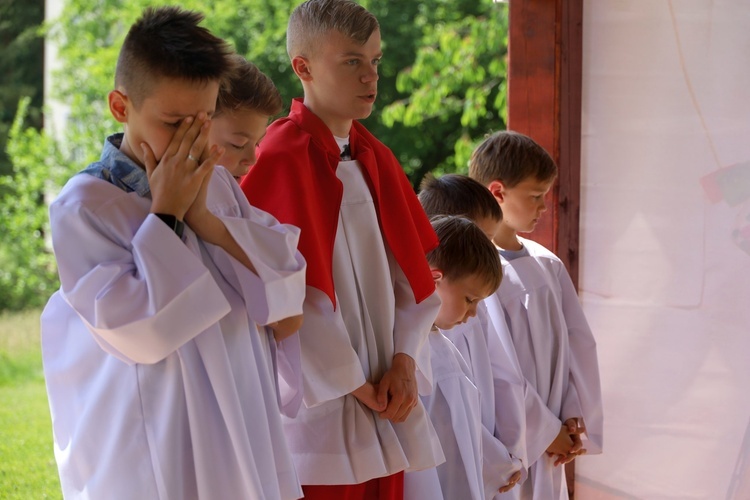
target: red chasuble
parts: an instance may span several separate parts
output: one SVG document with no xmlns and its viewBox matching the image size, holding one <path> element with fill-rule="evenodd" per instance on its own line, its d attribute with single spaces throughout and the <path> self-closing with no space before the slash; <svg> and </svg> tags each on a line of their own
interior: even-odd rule
<svg viewBox="0 0 750 500">
<path fill-rule="evenodd" d="M 342 184 L 335 174 L 340 160 L 340 150 L 329 128 L 297 98 L 293 102 L 289 116 L 278 120 L 270 125 L 260 147 L 257 162 L 242 180 L 241 187 L 251 204 L 274 215 L 279 221 L 297 226 L 302 230 L 298 248 L 307 261 L 307 284 L 326 293 L 335 307 L 332 260 L 343 190 Z M 438 240 L 407 178 L 393 153 L 355 120 L 349 133 L 351 156 L 362 165 L 362 171 L 373 197 L 382 234 L 396 260 L 408 279 L 417 303 L 429 297 L 434 291 L 434 284 L 425 255 L 438 245 Z"/>
</svg>

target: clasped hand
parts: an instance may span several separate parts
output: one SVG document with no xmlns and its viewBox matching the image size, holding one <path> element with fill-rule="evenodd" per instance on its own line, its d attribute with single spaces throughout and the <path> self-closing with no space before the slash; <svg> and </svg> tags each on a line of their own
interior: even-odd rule
<svg viewBox="0 0 750 500">
<path fill-rule="evenodd" d="M 398 353 L 394 356 L 391 368 L 384 374 L 379 383 L 375 384 L 367 382 L 352 393 L 359 401 L 379 414 L 380 418 L 388 419 L 395 423 L 404 422 L 418 402 L 418 393 L 416 379 L 416 365 L 414 359 L 403 353 Z"/>
<path fill-rule="evenodd" d="M 554 464 L 556 466 L 566 464 L 572 461 L 578 456 L 586 453 L 586 449 L 583 448 L 581 437 L 586 431 L 585 425 L 582 419 L 574 418 L 569 418 L 563 424 L 558 435 L 546 450 L 548 455 L 557 457 Z"/>
<path fill-rule="evenodd" d="M 224 151 L 221 147 L 212 146 L 206 156 L 205 151 L 207 146 L 210 127 L 210 118 L 202 112 L 195 117 L 187 117 L 182 120 L 161 158 L 157 160 L 151 147 L 145 142 L 141 143 L 141 147 L 152 196 L 151 212 L 170 214 L 187 223 L 196 233 L 200 234 L 200 227 L 208 212 L 206 208 L 206 197 L 207 189 L 214 167 Z"/>
</svg>

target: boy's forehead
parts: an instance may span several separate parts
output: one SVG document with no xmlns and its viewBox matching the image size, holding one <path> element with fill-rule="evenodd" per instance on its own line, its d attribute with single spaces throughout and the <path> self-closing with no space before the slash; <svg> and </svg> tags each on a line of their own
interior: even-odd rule
<svg viewBox="0 0 750 500">
<path fill-rule="evenodd" d="M 454 293 L 461 295 L 466 295 L 479 298 L 486 298 L 494 292 L 489 284 L 486 276 L 478 271 L 474 273 L 454 278 L 453 281 L 456 286 L 454 288 Z"/>
<path fill-rule="evenodd" d="M 219 86 L 219 81 L 210 81 L 206 82 L 167 78 L 163 78 L 152 86 L 144 101 L 148 101 L 147 105 L 163 117 L 168 118 L 180 118 L 197 115 L 201 111 L 210 115 L 214 114 Z"/>
<path fill-rule="evenodd" d="M 340 56 L 363 55 L 370 55 L 381 51 L 381 42 L 379 30 L 375 30 L 364 44 L 357 40 L 335 29 L 331 29 L 321 35 L 319 42 L 323 45 L 327 46 L 330 50 Z"/>
<path fill-rule="evenodd" d="M 533 176 L 531 176 L 524 179 L 515 186 L 520 188 L 537 191 L 547 191 L 551 188 L 554 183 L 555 179 L 554 178 L 547 180 L 541 180 Z"/>
</svg>

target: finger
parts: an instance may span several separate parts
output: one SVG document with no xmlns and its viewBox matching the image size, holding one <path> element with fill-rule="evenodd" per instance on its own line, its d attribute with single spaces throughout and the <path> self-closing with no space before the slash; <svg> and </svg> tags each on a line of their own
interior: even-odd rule
<svg viewBox="0 0 750 500">
<path fill-rule="evenodd" d="M 188 159 L 195 162 L 193 166 L 197 168 L 206 160 L 203 158 L 204 152 L 207 146 L 209 138 L 211 123 L 211 119 L 206 119 L 200 127 L 198 135 L 188 149 Z"/>
<path fill-rule="evenodd" d="M 388 404 L 388 398 L 389 382 L 387 378 L 383 378 L 378 387 L 377 396 L 377 400 L 381 411 L 384 412 L 387 410 Z M 382 418 L 386 418 L 381 415 Z"/>
<path fill-rule="evenodd" d="M 399 423 L 404 422 L 408 417 L 412 410 L 414 406 L 410 404 L 402 404 L 398 410 L 393 420 L 394 422 Z"/>
<path fill-rule="evenodd" d="M 147 176 L 150 179 L 156 167 L 157 163 L 155 156 L 152 150 L 148 144 L 142 141 L 141 146 L 143 157 L 144 166 L 146 170 Z"/>
<path fill-rule="evenodd" d="M 194 119 L 192 116 L 188 116 L 181 121 L 166 150 L 163 157 L 172 157 L 177 154 L 184 136 L 191 127 L 193 123 Z"/>
<path fill-rule="evenodd" d="M 224 153 L 225 152 L 225 148 L 214 145 L 209 149 L 209 154 L 204 160 L 197 168 L 197 174 L 206 176 L 213 172 L 215 166 Z"/>
<path fill-rule="evenodd" d="M 569 453 L 577 453 L 582 447 L 582 442 L 579 436 L 577 435 L 572 435 L 573 439 L 573 446 L 570 448 Z"/>
<path fill-rule="evenodd" d="M 398 418 L 403 416 L 404 407 L 404 397 L 402 393 L 399 392 L 395 393 L 392 389 L 389 392 L 390 399 L 389 397 L 388 406 L 386 410 L 387 418 L 396 421 Z"/>
<path fill-rule="evenodd" d="M 199 165 L 202 151 L 205 144 L 205 140 L 203 140 L 203 146 L 196 146 L 195 153 L 191 153 L 192 148 L 200 136 L 207 119 L 205 112 L 200 112 L 189 128 L 185 132 L 181 139 L 177 155 L 186 159 L 187 159 L 189 154 L 199 161 L 197 162 L 189 161 L 190 167 L 195 168 Z"/>
</svg>

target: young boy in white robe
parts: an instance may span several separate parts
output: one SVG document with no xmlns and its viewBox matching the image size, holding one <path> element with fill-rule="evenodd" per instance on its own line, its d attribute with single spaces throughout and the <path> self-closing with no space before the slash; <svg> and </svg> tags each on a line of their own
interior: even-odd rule
<svg viewBox="0 0 750 500">
<path fill-rule="evenodd" d="M 510 335 L 504 322 L 495 325 L 489 320 L 486 306 L 483 300 L 476 308 L 476 314 L 463 323 L 443 332 L 448 339 L 456 346 L 466 362 L 481 396 L 481 410 L 484 438 L 483 459 L 488 498 L 501 497 L 500 493 L 510 490 L 510 486 L 525 477 L 528 465 L 525 448 L 526 439 L 525 432 L 526 407 L 544 407 L 544 403 L 533 397 L 533 391 L 529 391 L 522 372 L 518 364 Z M 461 215 L 473 221 L 485 234 L 488 243 L 496 231 L 502 219 L 502 213 L 496 201 L 485 187 L 476 181 L 464 175 L 448 174 L 438 178 L 430 175 L 423 180 L 418 197 L 427 215 L 432 218 L 441 215 Z M 497 488 L 498 480 L 508 468 L 508 453 L 512 462 L 512 470 L 516 471 L 508 485 Z"/>
<path fill-rule="evenodd" d="M 433 392 L 422 399 L 440 439 L 447 461 L 434 469 L 407 473 L 405 477 L 405 496 L 406 500 L 435 499 L 476 499 L 493 498 L 500 490 L 505 491 L 513 487 L 520 477 L 520 461 L 514 461 L 506 449 L 483 425 L 481 402 L 482 397 L 473 381 L 474 374 L 452 342 L 445 337 L 457 327 L 476 317 L 477 308 L 483 299 L 493 293 L 500 284 L 502 277 L 501 262 L 494 247 L 479 227 L 465 217 L 437 216 L 431 220 L 441 244 L 427 256 L 442 304 L 429 339 L 433 379 Z"/>
<path fill-rule="evenodd" d="M 110 111 L 125 130 L 106 139 L 101 159 L 70 179 L 50 208 L 52 237 L 62 288 L 52 296 L 42 315 L 42 344 L 45 376 L 52 415 L 56 457 L 65 498 L 247 498 L 298 499 L 302 492 L 282 432 L 272 355 L 274 339 L 257 325 L 273 325 L 279 340 L 293 333 L 301 322 L 305 264 L 296 248 L 298 229 L 278 223 L 271 215 L 250 206 L 229 171 L 215 165 L 225 148 L 207 145 L 219 87 L 234 68 L 229 47 L 200 25 L 203 15 L 173 7 L 146 9 L 126 35 L 115 72 L 115 89 L 108 94 Z"/>
<path fill-rule="evenodd" d="M 217 163 L 229 171 L 238 183 L 256 161 L 257 148 L 265 135 L 270 119 L 281 112 L 283 105 L 282 97 L 272 80 L 259 69 L 256 65 L 239 55 L 235 55 L 231 58 L 236 66 L 225 86 L 220 89 L 215 111 L 212 117 L 209 135 L 209 144 L 224 148 L 224 153 Z"/>
<path fill-rule="evenodd" d="M 294 72 L 302 83 L 305 98 L 293 100 L 289 116 L 271 124 L 260 148 L 258 160 L 240 184 L 251 203 L 302 229 L 299 247 L 308 264 L 307 291 L 304 306 L 305 322 L 300 331 L 304 402 L 297 417 L 284 419 L 284 427 L 307 499 L 368 498 L 376 492 L 383 499 L 403 496 L 403 471 L 431 468 L 444 460 L 437 437 L 417 393 L 431 390 L 429 350 L 423 347 L 440 304 L 425 256 L 438 241 L 395 155 L 357 121 L 370 115 L 377 95 L 378 65 L 382 56 L 378 19 L 360 5 L 348 0 L 309 0 L 294 8 L 287 30 L 287 48 Z"/>
<path fill-rule="evenodd" d="M 602 402 L 595 340 L 585 318 L 569 274 L 560 259 L 541 245 L 517 235 L 533 230 L 546 208 L 544 198 L 556 179 L 557 168 L 550 156 L 528 136 L 508 131 L 501 131 L 489 137 L 474 151 L 470 163 L 470 176 L 487 187 L 503 211 L 503 220 L 492 238 L 503 259 L 504 280 L 497 292 L 486 301 L 492 322 L 506 320 L 520 366 L 529 384 L 546 404 L 547 411 L 527 415 L 527 452 L 530 464 L 529 477 L 519 488 L 520 498 L 551 499 L 567 499 L 568 495 L 563 465 L 583 452 L 600 453 L 602 446 Z"/>
</svg>

